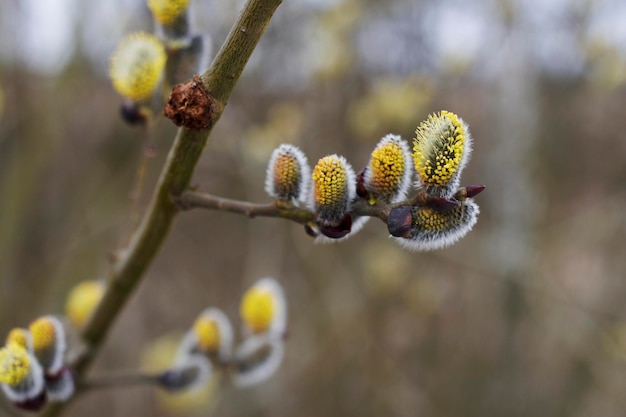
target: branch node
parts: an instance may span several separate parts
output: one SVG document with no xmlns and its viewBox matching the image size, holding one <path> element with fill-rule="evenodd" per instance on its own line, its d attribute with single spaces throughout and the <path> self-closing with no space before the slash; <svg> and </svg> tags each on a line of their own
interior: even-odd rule
<svg viewBox="0 0 626 417">
<path fill-rule="evenodd" d="M 192 208 L 184 199 L 182 195 L 176 195 L 172 193 L 170 193 L 169 198 L 170 196 L 170 200 L 176 207 L 176 208 L 182 211 L 187 211 L 191 209 Z"/>
</svg>

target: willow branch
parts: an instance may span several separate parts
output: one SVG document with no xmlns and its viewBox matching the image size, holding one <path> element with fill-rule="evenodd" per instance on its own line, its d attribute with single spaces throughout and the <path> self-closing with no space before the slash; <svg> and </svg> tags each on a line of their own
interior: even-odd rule
<svg viewBox="0 0 626 417">
<path fill-rule="evenodd" d="M 310 224 L 315 222 L 317 216 L 311 211 L 297 207 L 292 204 L 278 200 L 272 203 L 262 204 L 229 199 L 195 191 L 186 191 L 174 200 L 182 210 L 189 210 L 197 208 L 235 213 L 244 215 L 250 218 L 259 217 L 276 217 L 291 220 L 300 224 Z M 423 193 L 418 193 L 415 197 L 398 203 L 386 204 L 379 203 L 369 204 L 366 200 L 360 199 L 353 204 L 350 213 L 355 216 L 364 216 L 380 218 L 385 223 L 392 208 L 403 206 L 420 206 L 425 204 L 425 198 Z"/>
<path fill-rule="evenodd" d="M 198 161 L 206 144 L 212 128 L 219 119 L 230 95 L 249 58 L 282 0 L 248 0 L 208 71 L 201 75 L 204 86 L 219 105 L 214 107 L 213 122 L 208 128 L 199 130 L 180 128 L 168 156 L 146 212 L 138 228 L 132 237 L 128 246 L 120 255 L 110 273 L 108 287 L 100 303 L 82 333 L 82 337 L 88 348 L 72 364 L 79 379 L 88 370 L 113 324 L 135 289 L 141 281 L 145 273 L 164 241 L 179 210 L 178 206 L 173 202 L 171 196 L 177 196 L 187 189 Z M 47 409 L 44 415 L 50 417 L 59 415 L 64 408 L 64 404 L 55 404 Z"/>
<path fill-rule="evenodd" d="M 97 377 L 90 378 L 89 380 L 83 382 L 80 387 L 82 391 L 89 391 L 93 390 L 122 388 L 131 386 L 146 385 L 157 385 L 157 379 L 155 375 L 144 374 L 140 372 L 134 373 L 127 373 L 104 375 Z"/>
</svg>

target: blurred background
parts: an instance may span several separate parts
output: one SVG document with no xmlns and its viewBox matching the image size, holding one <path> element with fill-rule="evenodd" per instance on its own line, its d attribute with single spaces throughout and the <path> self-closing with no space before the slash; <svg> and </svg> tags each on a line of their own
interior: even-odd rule
<svg viewBox="0 0 626 417">
<path fill-rule="evenodd" d="M 302 147 L 312 163 L 330 153 L 342 154 L 359 170 L 382 135 L 391 132 L 410 140 L 418 123 L 441 108 L 458 113 L 470 126 L 475 149 L 461 184 L 486 184 L 487 190 L 475 199 L 482 209 L 475 229 L 453 247 L 434 252 L 408 253 L 389 239 L 385 225 L 373 219 L 356 237 L 336 245 L 314 245 L 301 226 L 286 221 L 197 210 L 180 215 L 154 264 L 116 324 L 91 374 L 131 369 L 156 359 L 163 344 L 184 332 L 201 310 L 210 305 L 223 309 L 239 329 L 238 306 L 242 292 L 261 276 L 274 276 L 284 285 L 289 305 L 289 335 L 285 360 L 277 374 L 261 386 L 237 391 L 225 380 L 217 382 L 200 402 L 170 401 L 148 386 L 87 393 L 68 409 L 67 416 L 417 416 L 624 416 L 626 408 L 626 112 L 626 3 L 620 0 L 391 0 L 284 0 L 252 58 L 209 142 L 193 180 L 204 191 L 232 198 L 268 203 L 263 188 L 266 162 L 275 146 L 286 141 Z M 3 0 L 0 4 L 0 335 L 47 313 L 61 314 L 67 293 L 78 281 L 106 277 L 112 254 L 124 246 L 134 222 L 148 200 L 176 130 L 168 120 L 159 121 L 150 140 L 143 129 L 125 125 L 119 117 L 120 100 L 107 79 L 107 59 L 124 33 L 153 29 L 150 13 L 142 0 Z M 209 35 L 217 52 L 243 2 L 226 0 L 194 1 L 194 32 Z M 135 186 L 146 148 L 153 145 L 155 155 L 146 159 L 142 193 Z"/>
</svg>

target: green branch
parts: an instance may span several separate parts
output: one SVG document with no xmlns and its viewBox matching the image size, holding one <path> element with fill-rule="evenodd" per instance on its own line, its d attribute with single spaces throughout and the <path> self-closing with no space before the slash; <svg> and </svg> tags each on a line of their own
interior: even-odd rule
<svg viewBox="0 0 626 417">
<path fill-rule="evenodd" d="M 111 327 L 144 275 L 160 248 L 168 233 L 179 208 L 172 200 L 172 196 L 177 196 L 187 189 L 195 169 L 215 122 L 219 119 L 230 95 L 250 56 L 268 25 L 281 0 L 249 0 L 245 6 L 222 47 L 208 71 L 201 76 L 203 84 L 218 104 L 213 107 L 213 123 L 209 128 L 200 130 L 180 128 L 178 132 L 165 164 L 146 213 L 126 249 L 121 253 L 110 274 L 108 287 L 100 303 L 83 331 L 82 336 L 87 347 L 73 364 L 78 378 L 82 377 L 94 360 Z M 60 415 L 64 408 L 64 404 L 56 404 L 49 407 L 43 414 L 48 417 Z"/>
</svg>

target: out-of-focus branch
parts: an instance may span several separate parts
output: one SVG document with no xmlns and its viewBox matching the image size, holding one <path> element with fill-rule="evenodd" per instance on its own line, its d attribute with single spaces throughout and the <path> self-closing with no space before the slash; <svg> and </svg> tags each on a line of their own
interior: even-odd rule
<svg viewBox="0 0 626 417">
<path fill-rule="evenodd" d="M 78 356 L 73 364 L 77 377 L 81 378 L 91 365 L 110 329 L 159 250 L 179 209 L 170 197 L 179 195 L 188 188 L 193 173 L 213 127 L 221 115 L 231 93 L 249 58 L 282 0 L 249 0 L 244 7 L 222 47 L 209 69 L 202 76 L 202 82 L 216 103 L 213 107 L 212 124 L 205 129 L 196 130 L 180 128 L 175 139 L 145 215 L 125 250 L 121 252 L 110 273 L 108 287 L 99 305 L 84 329 L 82 336 L 87 348 Z M 59 416 L 64 409 L 65 403 L 49 406 L 43 414 L 47 417 Z"/>
</svg>

